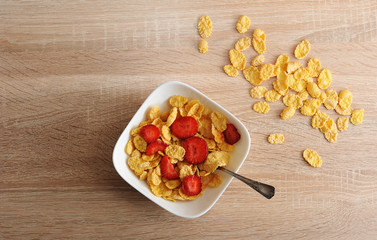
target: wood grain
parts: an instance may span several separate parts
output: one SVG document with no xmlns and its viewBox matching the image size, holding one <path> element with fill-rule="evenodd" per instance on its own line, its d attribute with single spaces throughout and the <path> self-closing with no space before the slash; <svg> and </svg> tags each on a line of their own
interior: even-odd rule
<svg viewBox="0 0 377 240">
<path fill-rule="evenodd" d="M 227 1 L 164 1 L 50 1 L 37 0 L 33 1 L 0 1 L 0 120 L 0 239 L 7 239 L 190 239 L 194 238 L 209 239 L 377 239 L 377 163 L 376 159 L 377 113 L 376 97 L 377 81 L 377 2 L 372 0 L 328 1 Z M 120 134 L 144 100 L 159 84 L 170 80 L 178 80 L 192 85 L 229 110 L 246 125 L 252 136 L 251 152 L 238 173 L 276 186 L 277 193 L 273 199 L 267 200 L 235 179 L 214 207 L 206 215 L 194 220 L 183 219 L 172 215 L 151 202 L 122 180 L 112 166 L 112 150 Z M 323 67 L 331 69 L 333 76 L 332 88 L 336 90 L 350 89 L 354 95 L 353 104 L 354 108 L 365 108 L 365 122 L 359 126 L 350 125 L 347 131 L 340 134 L 336 143 L 329 144 L 320 132 L 311 128 L 310 118 L 298 115 L 287 121 L 279 120 L 279 114 L 283 107 L 281 101 L 271 105 L 271 111 L 266 115 L 254 113 L 250 108 L 256 100 L 249 97 L 250 84 L 241 77 L 229 78 L 222 71 L 222 66 L 228 63 L 227 53 L 240 36 L 235 29 L 235 23 L 242 13 L 251 17 L 252 29 L 262 28 L 267 34 L 266 62 L 273 62 L 278 55 L 284 53 L 291 57 L 295 45 L 304 38 L 312 43 L 311 57 L 319 57 Z M 215 29 L 209 40 L 209 52 L 203 55 L 196 50 L 199 39 L 196 28 L 197 20 L 202 15 L 210 15 Z M 321 169 L 313 169 L 302 160 L 301 153 L 306 148 L 316 148 L 325 161 Z M 271 132 L 283 132 L 286 140 L 283 145 L 276 146 L 268 144 L 267 137 Z M 245 52 L 249 60 L 256 54 L 250 49 Z"/>
</svg>

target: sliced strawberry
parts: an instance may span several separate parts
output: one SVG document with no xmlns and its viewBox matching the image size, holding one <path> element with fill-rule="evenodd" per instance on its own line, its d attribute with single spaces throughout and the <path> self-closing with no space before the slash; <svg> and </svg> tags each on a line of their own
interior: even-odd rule
<svg viewBox="0 0 377 240">
<path fill-rule="evenodd" d="M 164 155 L 164 156 L 161 161 L 160 165 L 161 171 L 161 175 L 166 178 L 169 179 L 175 179 L 179 178 L 179 176 L 169 158 L 167 155 Z"/>
<path fill-rule="evenodd" d="M 146 150 L 146 155 L 152 155 L 159 151 L 164 151 L 167 146 L 168 145 L 160 141 L 155 141 L 153 142 L 148 144 Z"/>
<path fill-rule="evenodd" d="M 191 175 L 184 178 L 182 184 L 182 189 L 183 193 L 189 196 L 193 196 L 197 195 L 201 192 L 202 188 L 202 182 L 200 177 L 196 175 Z"/>
<path fill-rule="evenodd" d="M 151 124 L 143 126 L 140 130 L 140 136 L 148 143 L 150 143 L 156 141 L 160 135 L 160 131 L 159 128 L 154 125 Z"/>
<path fill-rule="evenodd" d="M 240 135 L 236 127 L 232 124 L 227 124 L 227 128 L 226 129 L 223 133 L 224 133 L 225 140 L 227 143 L 232 145 L 239 141 L 241 136 Z"/>
<path fill-rule="evenodd" d="M 199 137 L 191 137 L 187 139 L 184 142 L 183 146 L 186 152 L 185 153 L 185 157 L 186 161 L 193 164 L 197 164 L 202 162 L 206 159 L 208 152 L 207 144 L 205 140 Z"/>
<path fill-rule="evenodd" d="M 177 137 L 181 139 L 185 139 L 194 136 L 197 132 L 198 126 L 197 122 L 194 117 L 189 116 L 185 116 L 187 117 L 182 117 L 175 120 L 171 126 L 171 130 L 173 134 Z"/>
</svg>

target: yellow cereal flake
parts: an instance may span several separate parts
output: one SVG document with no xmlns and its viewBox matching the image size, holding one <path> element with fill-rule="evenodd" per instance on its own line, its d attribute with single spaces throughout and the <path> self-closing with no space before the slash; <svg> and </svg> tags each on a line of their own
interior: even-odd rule
<svg viewBox="0 0 377 240">
<path fill-rule="evenodd" d="M 219 150 L 228 152 L 232 152 L 236 150 L 236 149 L 235 145 L 231 145 L 225 142 L 220 143 L 216 144 L 218 145 Z"/>
<path fill-rule="evenodd" d="M 182 180 L 186 177 L 192 175 L 194 175 L 196 171 L 196 166 L 193 165 L 186 162 L 179 162 L 179 176 Z"/>
<path fill-rule="evenodd" d="M 169 143 L 171 139 L 171 137 L 170 128 L 168 126 L 164 125 L 161 128 L 161 135 L 163 140 L 166 140 L 166 143 Z"/>
<path fill-rule="evenodd" d="M 330 142 L 331 143 L 333 143 L 337 141 L 337 137 L 338 133 L 336 129 L 337 128 L 333 129 L 324 133 L 326 140 Z"/>
<path fill-rule="evenodd" d="M 262 55 L 258 55 L 254 57 L 251 61 L 251 65 L 255 67 L 259 66 L 259 65 L 263 64 L 265 58 L 264 55 L 260 54 Z"/>
<path fill-rule="evenodd" d="M 212 124 L 211 120 L 210 120 L 206 118 L 201 118 L 199 121 L 198 128 L 198 132 L 206 138 L 213 138 L 211 126 Z"/>
<path fill-rule="evenodd" d="M 248 30 L 250 26 L 250 18 L 247 16 L 244 15 L 240 17 L 236 25 L 236 28 L 239 33 L 246 33 Z"/>
<path fill-rule="evenodd" d="M 289 89 L 288 81 L 284 80 L 278 79 L 277 80 L 273 82 L 273 86 L 274 90 L 275 90 L 281 95 L 286 95 L 288 93 Z"/>
<path fill-rule="evenodd" d="M 260 78 L 259 70 L 255 67 L 253 66 L 249 66 L 243 70 L 243 74 L 246 80 L 250 82 L 252 84 L 256 86 L 259 85 L 263 81 Z"/>
<path fill-rule="evenodd" d="M 351 119 L 350 120 L 352 124 L 357 125 L 361 124 L 363 121 L 364 113 L 364 109 L 359 109 L 357 110 L 353 110 L 351 115 Z"/>
<path fill-rule="evenodd" d="M 147 143 L 140 135 L 136 135 L 133 139 L 133 143 L 136 149 L 140 151 L 140 152 L 144 152 L 146 151 Z"/>
<path fill-rule="evenodd" d="M 267 80 L 274 75 L 274 65 L 270 64 L 271 63 L 267 63 L 263 65 L 262 65 L 259 70 L 260 75 L 260 79 L 263 81 Z"/>
<path fill-rule="evenodd" d="M 151 184 L 149 185 L 152 193 L 157 196 L 160 197 L 168 196 L 171 195 L 172 191 L 171 189 L 167 188 L 165 184 L 162 181 L 159 185 L 155 185 Z"/>
<path fill-rule="evenodd" d="M 318 87 L 322 89 L 325 89 L 329 87 L 332 81 L 332 75 L 329 69 L 323 69 L 319 75 L 318 80 L 317 78 Z"/>
<path fill-rule="evenodd" d="M 264 31 L 259 29 L 256 29 L 253 34 L 253 38 L 252 43 L 254 48 L 257 53 L 262 54 L 266 51 L 266 46 L 265 42 L 266 38 Z"/>
<path fill-rule="evenodd" d="M 267 91 L 266 87 L 262 86 L 255 86 L 257 87 L 253 87 L 250 91 L 250 96 L 253 98 L 259 98 L 257 99 L 263 98 L 265 94 Z"/>
<path fill-rule="evenodd" d="M 334 121 L 331 117 L 327 118 L 323 125 L 320 129 L 321 132 L 324 133 L 331 131 L 335 131 L 336 130 L 336 126 Z"/>
<path fill-rule="evenodd" d="M 297 110 L 293 107 L 288 107 L 286 108 L 282 111 L 280 115 L 283 120 L 285 120 L 292 117 L 295 113 L 295 110 Z"/>
<path fill-rule="evenodd" d="M 306 90 L 307 84 L 308 83 L 304 80 L 298 80 L 296 78 L 290 87 L 291 89 L 297 92 L 302 92 L 300 91 Z"/>
<path fill-rule="evenodd" d="M 324 103 L 325 102 L 327 98 L 327 94 L 325 92 L 321 92 L 320 96 L 317 98 L 322 102 L 320 103 Z"/>
<path fill-rule="evenodd" d="M 311 58 L 308 62 L 307 64 L 307 68 L 309 69 L 310 76 L 313 77 L 318 77 L 321 71 L 321 61 L 320 63 L 319 59 L 315 58 Z"/>
<path fill-rule="evenodd" d="M 352 100 L 352 93 L 348 90 L 343 90 L 339 93 L 338 102 L 339 106 L 343 109 L 347 109 L 351 106 Z"/>
<path fill-rule="evenodd" d="M 235 77 L 238 75 L 238 71 L 237 68 L 236 68 L 232 65 L 228 64 L 230 65 L 225 65 L 223 69 L 224 69 L 224 71 L 228 76 Z"/>
<path fill-rule="evenodd" d="M 188 100 L 188 98 L 180 95 L 174 95 L 176 96 L 172 96 L 169 100 L 169 102 L 171 106 L 179 108 L 184 107 L 185 103 L 186 104 Z"/>
<path fill-rule="evenodd" d="M 213 173 L 209 175 L 212 175 L 212 177 L 210 181 L 208 183 L 208 187 L 210 187 L 214 188 L 220 186 L 222 183 L 222 179 L 220 175 Z"/>
<path fill-rule="evenodd" d="M 305 80 L 306 82 L 310 82 L 310 77 L 309 72 L 307 68 L 298 68 L 294 73 L 294 78 L 297 80 Z"/>
<path fill-rule="evenodd" d="M 217 129 L 221 132 L 225 131 L 227 127 L 227 122 L 226 118 L 223 114 L 218 111 L 213 111 L 211 115 L 211 119 L 213 124 L 216 128 Z"/>
<path fill-rule="evenodd" d="M 324 103 L 325 108 L 329 110 L 333 110 L 338 104 L 338 95 L 336 91 L 332 89 L 327 89 L 326 91 L 326 95 L 327 95 L 326 99 Z"/>
<path fill-rule="evenodd" d="M 126 145 L 125 148 L 125 150 L 126 154 L 131 155 L 133 151 L 135 148 L 133 144 L 132 140 L 129 140 Z"/>
<path fill-rule="evenodd" d="M 149 120 L 152 120 L 156 119 L 160 117 L 160 110 L 159 106 L 156 106 L 154 107 L 149 111 L 148 116 L 147 116 Z"/>
<path fill-rule="evenodd" d="M 215 171 L 218 167 L 222 166 L 226 166 L 229 162 L 230 158 L 230 154 L 228 152 L 220 151 L 215 151 L 213 152 L 208 154 L 207 158 L 206 159 L 203 163 L 199 164 L 199 169 L 203 170 L 209 173 L 211 173 Z"/>
<path fill-rule="evenodd" d="M 141 158 L 137 157 L 132 157 L 132 156 L 127 159 L 127 164 L 131 170 L 136 174 L 134 175 L 141 176 L 139 175 L 143 174 L 144 170 L 140 165 L 143 163 Z"/>
<path fill-rule="evenodd" d="M 188 109 L 187 114 L 187 116 L 193 116 L 197 114 L 198 110 L 199 110 L 201 105 L 199 104 L 201 103 L 194 103 L 196 104 L 192 105 L 190 109 Z"/>
<path fill-rule="evenodd" d="M 268 91 L 267 91 L 264 96 L 266 101 L 269 102 L 275 102 L 279 100 L 281 96 L 278 92 L 273 89 Z"/>
<path fill-rule="evenodd" d="M 319 89 L 317 84 L 313 82 L 309 82 L 308 84 L 307 82 L 307 90 L 311 97 L 315 98 L 319 98 L 321 94 L 321 90 Z"/>
<path fill-rule="evenodd" d="M 275 66 L 275 70 L 278 70 L 279 66 L 282 71 L 287 71 L 287 66 L 289 61 L 289 57 L 286 55 L 281 55 L 276 59 Z"/>
<path fill-rule="evenodd" d="M 313 167 L 318 168 L 322 166 L 322 159 L 316 151 L 311 149 L 307 149 L 303 151 L 303 156 L 306 162 Z"/>
<path fill-rule="evenodd" d="M 305 57 L 309 52 L 311 47 L 310 42 L 307 40 L 303 40 L 297 45 L 295 49 L 294 54 L 297 59 L 301 59 Z"/>
<path fill-rule="evenodd" d="M 245 69 L 246 63 L 246 58 L 244 54 L 239 51 L 235 49 L 233 49 L 229 51 L 229 58 L 232 65 L 239 70 L 241 70 Z"/>
<path fill-rule="evenodd" d="M 214 125 L 213 123 L 211 127 L 212 134 L 214 137 L 215 142 L 220 143 L 224 142 L 224 134 L 218 130 L 217 129 Z"/>
<path fill-rule="evenodd" d="M 283 103 L 288 107 L 295 107 L 293 108 L 297 109 L 303 106 L 303 99 L 302 99 L 298 96 L 294 94 L 289 94 L 283 97 Z"/>
<path fill-rule="evenodd" d="M 210 36 L 212 32 L 212 22 L 209 16 L 202 16 L 199 20 L 197 25 L 200 36 L 205 39 L 206 38 L 210 37 Z"/>
<path fill-rule="evenodd" d="M 199 43 L 199 44 L 198 48 L 200 53 L 206 53 L 208 50 L 208 42 L 205 40 L 201 40 Z"/>
<path fill-rule="evenodd" d="M 337 127 L 339 131 L 346 131 L 348 127 L 349 119 L 348 117 L 339 117 L 337 120 Z"/>
<path fill-rule="evenodd" d="M 172 189 L 178 188 L 181 184 L 181 183 L 180 179 L 176 179 L 172 180 L 168 180 L 165 182 L 164 182 L 167 188 Z"/>
<path fill-rule="evenodd" d="M 318 107 L 320 106 L 321 102 L 319 99 L 308 99 L 310 100 L 306 100 L 303 106 L 300 110 L 303 115 L 308 116 L 313 116 L 315 113 Z"/>
<path fill-rule="evenodd" d="M 171 158 L 173 158 L 181 161 L 182 160 L 183 160 L 185 153 L 185 149 L 182 147 L 178 145 L 170 145 L 166 147 L 165 151 L 167 155 Z"/>
<path fill-rule="evenodd" d="M 302 100 L 306 100 L 308 98 L 309 94 L 306 90 L 304 90 L 300 91 L 298 94 L 297 92 L 297 96 L 299 96 Z"/>
<path fill-rule="evenodd" d="M 329 117 L 327 114 L 319 110 L 318 109 L 312 118 L 312 119 L 311 123 L 313 128 L 318 129 L 322 127 L 324 127 L 323 126 Z"/>
<path fill-rule="evenodd" d="M 351 115 L 353 109 L 351 108 L 353 107 L 349 107 L 345 109 L 344 109 L 339 106 L 339 105 L 340 104 L 336 105 L 335 110 L 339 115 Z"/>
<path fill-rule="evenodd" d="M 298 69 L 301 67 L 302 63 L 298 62 L 288 62 L 287 67 L 287 73 L 293 73 Z"/>
<path fill-rule="evenodd" d="M 282 144 L 284 141 L 284 135 L 280 133 L 273 133 L 275 134 L 270 134 L 268 138 L 268 142 L 271 144 Z"/>
<path fill-rule="evenodd" d="M 239 51 L 243 51 L 247 49 L 251 46 L 251 38 L 247 37 L 244 37 L 240 39 L 235 43 L 235 49 Z"/>
<path fill-rule="evenodd" d="M 175 120 L 177 116 L 178 111 L 177 107 L 173 107 L 170 111 L 170 113 L 167 119 L 166 124 L 168 126 L 170 126 Z"/>
<path fill-rule="evenodd" d="M 258 113 L 263 113 L 265 114 L 269 112 L 270 108 L 269 104 L 265 102 L 258 102 L 253 105 L 253 110 Z"/>
</svg>

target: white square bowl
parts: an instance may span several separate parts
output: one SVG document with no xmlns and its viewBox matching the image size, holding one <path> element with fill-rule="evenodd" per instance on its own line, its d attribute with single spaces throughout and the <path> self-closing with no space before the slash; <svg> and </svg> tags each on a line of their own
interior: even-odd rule
<svg viewBox="0 0 377 240">
<path fill-rule="evenodd" d="M 233 171 L 237 172 L 243 163 L 247 156 L 250 148 L 250 136 L 246 127 L 235 116 L 218 104 L 194 88 L 186 84 L 175 81 L 170 81 L 161 85 L 153 91 L 141 106 L 129 123 L 119 138 L 115 146 L 113 153 L 113 163 L 116 170 L 123 179 L 141 193 L 159 206 L 178 216 L 186 218 L 196 218 L 206 213 L 214 205 L 231 182 L 232 177 L 221 171 L 216 172 L 222 176 L 223 182 L 218 188 L 206 188 L 202 195 L 194 201 L 179 201 L 173 202 L 153 195 L 145 181 L 142 181 L 131 171 L 126 163 L 128 156 L 125 152 L 125 146 L 130 138 L 130 131 L 138 126 L 140 122 L 146 120 L 146 114 L 149 109 L 157 105 L 159 106 L 162 112 L 169 110 L 168 100 L 171 96 L 178 95 L 186 96 L 190 99 L 196 99 L 212 110 L 217 110 L 223 113 L 227 118 L 229 122 L 234 124 L 238 130 L 241 136 L 240 141 L 236 143 L 236 150 L 232 152 L 230 162 L 226 168 Z"/>
</svg>

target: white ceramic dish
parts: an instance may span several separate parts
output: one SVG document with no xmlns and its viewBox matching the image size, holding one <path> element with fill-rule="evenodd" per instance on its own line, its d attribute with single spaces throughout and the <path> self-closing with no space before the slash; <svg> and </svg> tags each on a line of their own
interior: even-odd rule
<svg viewBox="0 0 377 240">
<path fill-rule="evenodd" d="M 178 216 L 186 218 L 196 218 L 206 213 L 214 205 L 231 182 L 232 177 L 220 171 L 216 172 L 223 177 L 223 182 L 218 188 L 208 188 L 204 191 L 202 196 L 192 201 L 180 201 L 172 202 L 156 196 L 152 194 L 146 182 L 139 179 L 129 168 L 126 162 L 128 156 L 124 150 L 126 144 L 130 138 L 130 131 L 146 119 L 146 112 L 152 107 L 158 105 L 161 109 L 161 113 L 169 109 L 168 100 L 172 95 L 180 95 L 188 97 L 190 99 L 197 99 L 211 110 L 217 110 L 223 113 L 231 123 L 235 125 L 241 135 L 240 141 L 236 143 L 236 151 L 231 153 L 231 160 L 227 167 L 230 170 L 237 172 L 245 160 L 250 148 L 250 136 L 246 127 L 233 115 L 225 109 L 194 88 L 186 84 L 175 81 L 170 81 L 161 85 L 153 91 L 141 106 L 129 123 L 119 138 L 115 146 L 113 153 L 113 163 L 115 168 L 121 177 L 129 184 L 149 199 L 168 211 Z"/>
</svg>

